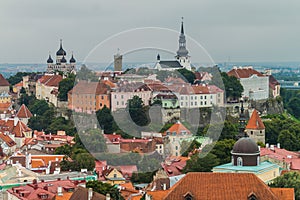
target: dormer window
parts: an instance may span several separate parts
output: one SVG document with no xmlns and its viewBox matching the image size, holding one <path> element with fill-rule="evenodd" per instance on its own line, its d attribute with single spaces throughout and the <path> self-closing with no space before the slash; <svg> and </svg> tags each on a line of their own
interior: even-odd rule
<svg viewBox="0 0 300 200">
<path fill-rule="evenodd" d="M 189 192 L 184 195 L 184 200 L 193 200 L 193 197 L 191 193 Z"/>
<path fill-rule="evenodd" d="M 249 194 L 247 200 L 258 200 L 258 199 L 255 193 L 253 193 L 253 192 Z"/>
</svg>

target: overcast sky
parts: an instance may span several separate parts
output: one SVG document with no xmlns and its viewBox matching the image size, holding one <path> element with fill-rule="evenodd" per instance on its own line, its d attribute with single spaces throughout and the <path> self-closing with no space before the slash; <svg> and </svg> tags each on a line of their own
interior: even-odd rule
<svg viewBox="0 0 300 200">
<path fill-rule="evenodd" d="M 179 31 L 181 16 L 184 16 L 185 28 L 186 33 L 204 46 L 215 61 L 220 62 L 227 61 L 229 56 L 231 61 L 300 61 L 300 0 L 254 0 L 250 1 L 232 0 L 197 0 L 193 1 L 187 0 L 153 0 L 149 1 L 137 0 L 51 0 L 47 1 L 35 0 L 0 0 L 0 63 L 45 63 L 50 50 L 53 56 L 58 49 L 59 39 L 63 38 L 64 48 L 69 54 L 73 50 L 77 60 L 82 61 L 97 44 L 114 34 L 126 30 L 139 27 L 162 27 Z M 177 40 L 173 42 L 177 45 Z"/>
</svg>

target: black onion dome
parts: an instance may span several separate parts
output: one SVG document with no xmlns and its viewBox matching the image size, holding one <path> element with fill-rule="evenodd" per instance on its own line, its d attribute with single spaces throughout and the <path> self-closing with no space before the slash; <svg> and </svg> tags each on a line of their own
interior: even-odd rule
<svg viewBox="0 0 300 200">
<path fill-rule="evenodd" d="M 53 63 L 53 59 L 52 59 L 50 54 L 48 60 L 47 58 L 47 63 Z"/>
<path fill-rule="evenodd" d="M 256 154 L 260 152 L 258 146 L 253 139 L 247 137 L 243 137 L 238 140 L 233 147 L 232 153 L 241 153 L 252 154 Z"/>
<path fill-rule="evenodd" d="M 64 56 L 63 56 L 61 60 L 61 63 L 66 63 L 67 61 Z"/>
<path fill-rule="evenodd" d="M 62 39 L 60 42 L 60 47 L 56 54 L 57 56 L 61 56 L 66 55 L 66 53 L 64 49 L 62 47 Z"/>
<path fill-rule="evenodd" d="M 76 61 L 73 56 L 73 53 L 72 56 L 70 60 L 70 63 L 75 63 Z"/>
</svg>

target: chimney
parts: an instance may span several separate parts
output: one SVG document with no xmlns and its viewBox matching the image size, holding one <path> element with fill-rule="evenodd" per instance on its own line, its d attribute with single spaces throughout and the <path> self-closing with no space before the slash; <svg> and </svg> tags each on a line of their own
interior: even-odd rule
<svg viewBox="0 0 300 200">
<path fill-rule="evenodd" d="M 266 143 L 266 148 L 269 148 L 269 143 Z"/>
<path fill-rule="evenodd" d="M 18 118 L 16 117 L 14 117 L 13 121 L 14 119 L 14 126 L 16 126 L 18 122 Z"/>
<path fill-rule="evenodd" d="M 57 191 L 57 195 L 59 196 L 63 196 L 62 189 L 62 187 L 60 186 L 58 186 Z"/>
<path fill-rule="evenodd" d="M 106 200 L 111 200 L 110 195 L 108 192 L 106 195 Z"/>
<path fill-rule="evenodd" d="M 280 148 L 280 143 L 277 143 L 277 148 L 281 149 Z"/>
<path fill-rule="evenodd" d="M 93 195 L 93 191 L 92 188 L 89 188 L 88 191 L 88 200 L 91 200 Z"/>
</svg>

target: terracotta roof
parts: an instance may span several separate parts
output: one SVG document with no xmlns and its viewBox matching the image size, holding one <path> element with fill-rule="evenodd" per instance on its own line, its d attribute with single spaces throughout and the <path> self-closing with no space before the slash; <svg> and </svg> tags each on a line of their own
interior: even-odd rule
<svg viewBox="0 0 300 200">
<path fill-rule="evenodd" d="M 0 139 L 6 143 L 7 145 L 7 146 L 11 147 L 17 144 L 6 134 L 1 132 L 0 133 Z"/>
<path fill-rule="evenodd" d="M 260 130 L 265 129 L 265 127 L 260 117 L 259 116 L 258 112 L 254 109 L 254 110 L 250 118 L 246 127 L 246 129 L 255 129 Z"/>
<path fill-rule="evenodd" d="M 242 78 L 248 78 L 252 76 L 252 75 L 256 75 L 260 77 L 261 77 L 265 76 L 261 73 L 255 70 L 251 67 L 244 67 L 246 68 L 241 68 L 233 69 L 226 73 L 230 76 L 234 76 L 239 79 Z"/>
<path fill-rule="evenodd" d="M 176 132 L 176 135 L 181 134 L 183 130 L 184 132 L 185 130 L 186 134 L 191 134 L 191 133 L 182 123 L 178 122 L 174 124 L 166 131 L 165 131 L 164 135 L 167 135 L 168 131 L 170 134 L 174 134 L 172 133 Z"/>
<path fill-rule="evenodd" d="M 59 85 L 59 82 L 63 79 L 61 75 L 46 75 L 42 76 L 39 80 L 38 78 L 38 82 L 43 84 L 47 86 L 56 87 L 60 86 Z"/>
<path fill-rule="evenodd" d="M 272 200 L 286 200 L 276 196 L 268 186 L 255 175 L 251 173 L 202 173 L 193 172 L 189 173 L 179 181 L 171 188 L 169 193 L 162 199 L 169 200 L 175 200 L 180 199 L 187 195 L 191 195 L 195 199 L 208 199 L 221 200 L 225 199 L 228 200 L 247 199 L 251 194 L 255 194 L 257 199 Z M 286 193 L 290 193 L 293 191 L 291 190 Z"/>
<path fill-rule="evenodd" d="M 274 147 L 274 151 L 269 148 L 261 148 L 260 152 L 260 156 L 266 156 L 273 159 L 290 164 L 290 169 L 293 170 L 300 170 L 300 153 L 296 152 L 289 151 L 284 149 L 279 149 L 281 148 Z"/>
<path fill-rule="evenodd" d="M 138 170 L 137 171 L 137 166 L 135 165 L 123 165 L 119 166 L 112 166 L 115 168 L 119 170 L 126 179 L 126 175 L 127 175 L 127 179 L 128 179 L 132 176 L 133 172 L 137 172 Z"/>
<path fill-rule="evenodd" d="M 17 114 L 15 115 L 19 118 L 31 118 L 33 115 L 32 114 L 25 104 L 22 104 L 22 105 L 19 110 Z"/>
<path fill-rule="evenodd" d="M 22 132 L 28 132 L 32 130 L 28 127 L 28 126 L 18 119 L 16 118 L 10 118 L 12 119 L 4 120 L 0 120 L 0 126 L 1 130 L 5 130 L 10 132 L 11 133 L 15 135 L 15 137 L 24 137 L 24 133 Z M 16 125 L 15 124 L 14 120 L 17 120 Z"/>
<path fill-rule="evenodd" d="M 5 110 L 6 112 L 10 110 L 11 106 L 11 103 L 9 102 L 5 103 L 0 103 L 0 111 L 4 112 Z"/>
<path fill-rule="evenodd" d="M 0 74 L 0 86 L 10 86 L 9 82 L 4 78 L 2 74 Z"/>
<path fill-rule="evenodd" d="M 53 181 L 40 182 L 36 184 L 39 186 L 37 187 L 45 189 L 50 192 L 54 194 L 57 194 L 58 192 L 58 187 L 62 187 L 62 192 L 68 192 L 69 189 L 75 189 L 77 187 L 73 181 L 69 180 L 55 180 Z"/>
<path fill-rule="evenodd" d="M 88 200 L 88 190 L 89 189 L 85 188 L 79 186 L 74 192 L 70 199 L 71 200 Z M 93 192 L 93 195 L 91 200 L 105 200 L 106 198 L 105 196 L 96 192 Z"/>
<path fill-rule="evenodd" d="M 20 82 L 14 85 L 16 87 L 23 87 L 23 81 L 20 81 Z"/>
<path fill-rule="evenodd" d="M 93 94 L 97 95 L 102 94 L 107 94 L 110 89 L 110 87 L 102 82 L 90 82 L 82 80 L 77 83 L 71 91 L 68 92 L 71 94 Z"/>
<path fill-rule="evenodd" d="M 163 169 L 169 177 L 174 176 L 181 175 L 182 173 L 183 168 L 186 166 L 186 163 L 189 158 L 185 157 L 177 156 L 179 157 L 171 157 L 166 159 L 161 165 Z"/>
<path fill-rule="evenodd" d="M 34 188 L 35 186 L 32 184 L 28 184 L 30 185 L 27 185 L 19 187 L 15 187 L 11 189 L 7 190 L 10 193 L 19 199 L 24 200 L 38 200 L 42 199 L 41 196 L 42 195 L 47 195 L 47 198 L 43 198 L 46 200 L 51 200 L 55 199 L 55 194 L 52 193 L 48 191 L 38 187 Z M 20 193 L 24 194 L 24 197 L 20 197 Z"/>
<path fill-rule="evenodd" d="M 162 200 L 168 193 L 169 192 L 171 191 L 169 190 L 160 190 L 156 191 L 147 191 L 147 194 L 152 197 L 152 200 Z M 184 198 L 179 198 L 182 199 Z"/>
<path fill-rule="evenodd" d="M 294 200 L 295 198 L 294 192 L 294 188 L 271 188 L 271 191 L 281 200 Z"/>
</svg>

